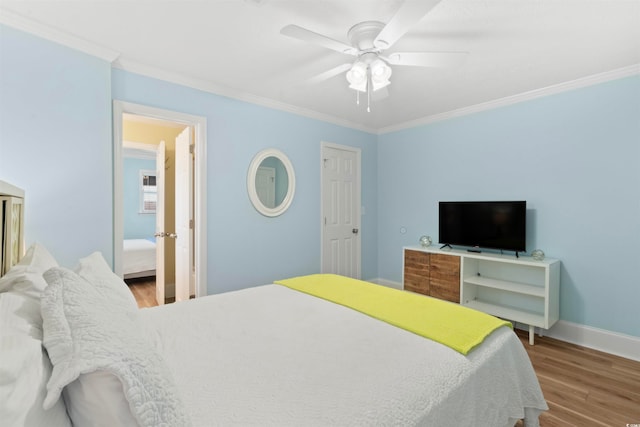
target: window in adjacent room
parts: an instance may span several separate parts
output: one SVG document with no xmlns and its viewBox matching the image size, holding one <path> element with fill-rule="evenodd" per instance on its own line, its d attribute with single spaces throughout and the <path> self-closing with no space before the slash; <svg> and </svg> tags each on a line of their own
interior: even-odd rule
<svg viewBox="0 0 640 427">
<path fill-rule="evenodd" d="M 140 170 L 140 213 L 156 213 L 157 194 L 156 177 L 155 171 L 149 170 Z"/>
</svg>

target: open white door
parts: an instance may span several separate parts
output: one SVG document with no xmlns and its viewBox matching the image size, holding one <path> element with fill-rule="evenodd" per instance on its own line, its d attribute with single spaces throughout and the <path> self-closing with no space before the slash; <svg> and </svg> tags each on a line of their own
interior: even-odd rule
<svg viewBox="0 0 640 427">
<path fill-rule="evenodd" d="M 191 143 L 191 127 L 186 127 L 177 137 L 175 141 L 175 150 L 176 154 L 175 165 L 175 228 L 176 232 L 175 267 L 175 295 L 176 301 L 184 301 L 189 299 L 193 291 L 195 295 L 195 283 L 192 284 L 191 268 L 192 264 L 192 237 L 190 224 L 192 207 L 192 200 Z"/>
<path fill-rule="evenodd" d="M 123 162 L 124 120 L 126 115 L 133 115 L 182 124 L 191 128 L 195 147 L 193 151 L 197 154 L 193 159 L 192 169 L 193 191 L 193 196 L 192 218 L 194 222 L 191 232 L 193 241 L 193 250 L 194 288 L 193 295 L 202 296 L 207 295 L 208 291 L 207 286 L 207 198 L 207 121 L 205 117 L 198 116 L 117 100 L 113 100 L 113 137 L 114 191 L 113 210 L 114 218 L 113 231 L 114 238 L 113 256 L 115 274 L 122 275 L 123 242 L 124 234 L 123 179 Z"/>
<path fill-rule="evenodd" d="M 322 272 L 342 275 L 359 279 L 361 272 L 360 217 L 360 150 L 347 147 L 335 146 L 323 143 L 322 148 L 322 233 Z"/>
<path fill-rule="evenodd" d="M 165 277 L 164 264 L 165 252 L 164 248 L 165 224 L 164 212 L 165 198 L 165 142 L 161 141 L 157 148 L 156 155 L 156 181 L 157 191 L 156 214 L 156 231 L 155 235 L 156 241 L 156 300 L 159 305 L 165 304 Z"/>
</svg>

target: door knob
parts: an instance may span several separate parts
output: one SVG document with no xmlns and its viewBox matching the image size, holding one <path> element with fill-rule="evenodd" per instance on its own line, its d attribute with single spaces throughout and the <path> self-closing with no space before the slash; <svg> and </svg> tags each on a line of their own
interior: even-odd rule
<svg viewBox="0 0 640 427">
<path fill-rule="evenodd" d="M 158 232 L 157 232 L 153 235 L 156 237 L 166 237 L 175 239 L 178 237 L 176 233 Z"/>
<path fill-rule="evenodd" d="M 353 234 L 358 234 L 359 231 L 358 228 L 353 228 L 352 231 Z"/>
</svg>

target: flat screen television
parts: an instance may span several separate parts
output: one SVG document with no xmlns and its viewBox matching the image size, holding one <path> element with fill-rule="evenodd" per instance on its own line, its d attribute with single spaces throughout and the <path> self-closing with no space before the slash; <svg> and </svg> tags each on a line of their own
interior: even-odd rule
<svg viewBox="0 0 640 427">
<path fill-rule="evenodd" d="M 506 250 L 518 252 L 524 252 L 526 248 L 526 201 L 440 201 L 439 206 L 439 242 L 444 245 L 453 245 L 492 249 Z"/>
</svg>

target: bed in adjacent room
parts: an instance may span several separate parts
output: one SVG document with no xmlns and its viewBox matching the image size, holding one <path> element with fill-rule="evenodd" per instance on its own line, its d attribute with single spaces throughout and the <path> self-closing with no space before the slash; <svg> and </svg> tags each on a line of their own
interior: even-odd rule
<svg viewBox="0 0 640 427">
<path fill-rule="evenodd" d="M 124 239 L 123 244 L 123 274 L 125 279 L 129 279 L 154 276 L 156 275 L 156 245 L 154 239 Z"/>
</svg>

